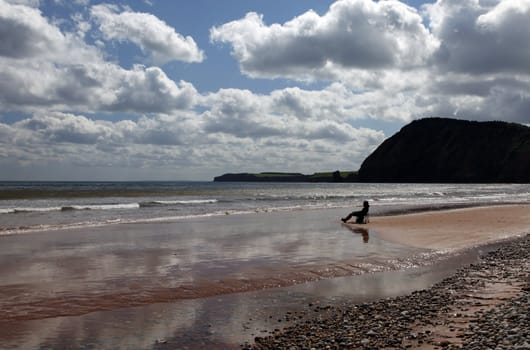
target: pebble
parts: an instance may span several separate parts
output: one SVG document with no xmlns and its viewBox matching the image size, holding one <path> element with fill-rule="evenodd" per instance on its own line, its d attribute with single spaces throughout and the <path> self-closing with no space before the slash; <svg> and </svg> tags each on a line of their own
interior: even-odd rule
<svg viewBox="0 0 530 350">
<path fill-rule="evenodd" d="M 242 344 L 241 349 L 371 349 L 386 348 L 405 349 L 421 347 L 427 344 L 432 348 L 451 349 L 530 349 L 530 234 L 503 244 L 498 249 L 483 256 L 480 261 L 460 269 L 453 275 L 425 290 L 416 291 L 408 295 L 380 300 L 368 303 L 322 306 L 308 305 L 315 318 L 297 323 L 271 335 L 262 337 L 256 337 L 253 344 Z M 518 285 L 522 285 L 520 293 L 506 299 L 491 310 L 477 312 L 465 319 L 469 326 L 462 329 L 461 325 L 451 324 L 451 318 L 462 316 L 461 312 L 469 312 L 477 303 L 481 305 L 485 302 L 466 297 L 485 284 L 485 279 L 489 282 L 508 280 Z M 445 325 L 454 336 L 445 340 L 435 339 L 436 329 L 438 325 Z M 418 332 L 417 325 L 423 325 L 423 329 Z M 456 306 L 460 311 L 455 314 Z"/>
</svg>

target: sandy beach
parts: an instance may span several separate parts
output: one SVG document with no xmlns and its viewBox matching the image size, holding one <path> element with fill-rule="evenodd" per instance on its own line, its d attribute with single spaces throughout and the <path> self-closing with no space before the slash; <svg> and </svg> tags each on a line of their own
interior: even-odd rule
<svg viewBox="0 0 530 350">
<path fill-rule="evenodd" d="M 344 209 L 335 209 L 295 212 L 264 213 L 253 216 L 226 216 L 192 221 L 108 226 L 93 228 L 89 233 L 84 229 L 3 237 L 1 275 L 3 320 L 0 341 L 8 349 L 28 348 L 29 344 L 45 345 L 54 348 L 79 348 L 87 346 L 86 331 L 90 334 L 90 343 L 100 349 L 140 348 L 145 349 L 208 349 L 212 348 L 235 349 L 257 337 L 257 348 L 278 348 L 277 339 L 286 339 L 285 344 L 304 347 L 308 344 L 292 337 L 301 329 L 313 334 L 296 322 L 299 318 L 310 325 L 316 317 L 339 317 L 339 304 L 354 308 L 361 303 L 405 295 L 418 290 L 426 290 L 465 264 L 480 262 L 479 255 L 490 250 L 493 242 L 502 246 L 530 231 L 530 205 L 510 205 L 505 206 L 471 208 L 389 216 L 373 216 L 367 225 L 344 225 L 338 220 Z M 520 296 L 524 288 L 518 281 L 527 277 L 514 275 L 511 283 L 517 287 L 492 291 Z M 333 339 L 335 333 L 323 332 L 318 321 L 318 339 Z M 356 334 L 340 348 L 350 348 L 363 338 Z M 526 269 L 527 260 L 518 259 L 511 270 Z M 502 271 L 488 278 L 499 287 Z M 467 277 L 454 276 L 456 282 L 468 281 Z M 488 284 L 482 292 L 490 293 Z M 430 303 L 427 295 L 423 303 Z"/>
<path fill-rule="evenodd" d="M 482 244 L 493 241 L 528 233 L 530 226 L 530 205 L 503 205 L 499 206 L 479 207 L 427 212 L 404 215 L 376 217 L 366 226 L 360 226 L 377 232 L 378 236 L 383 239 L 412 246 L 439 250 L 444 249 L 459 249 Z"/>
</svg>

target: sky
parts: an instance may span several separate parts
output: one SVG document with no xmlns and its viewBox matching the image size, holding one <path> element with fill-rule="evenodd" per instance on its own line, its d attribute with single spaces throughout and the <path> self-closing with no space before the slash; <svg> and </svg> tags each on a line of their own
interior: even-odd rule
<svg viewBox="0 0 530 350">
<path fill-rule="evenodd" d="M 440 0 L 436 1 L 310 0 L 192 0 L 131 0 L 109 1 L 81 0 L 0 0 L 0 180 L 89 180 L 100 181 L 169 180 L 209 180 L 222 173 L 276 171 L 311 173 L 320 171 L 357 170 L 365 158 L 386 139 L 413 120 L 428 117 L 445 117 L 482 121 L 494 120 L 530 124 L 530 0 Z"/>
</svg>

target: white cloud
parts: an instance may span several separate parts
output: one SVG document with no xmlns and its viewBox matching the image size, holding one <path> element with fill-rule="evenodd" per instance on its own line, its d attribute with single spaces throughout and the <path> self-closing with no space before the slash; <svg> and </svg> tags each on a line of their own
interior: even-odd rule
<svg viewBox="0 0 530 350">
<path fill-rule="evenodd" d="M 105 81 L 103 75 L 100 80 L 106 83 L 102 92 L 104 94 L 98 102 L 100 102 L 99 109 L 110 111 L 126 111 L 140 113 L 167 113 L 179 109 L 188 109 L 192 107 L 195 102 L 196 95 L 198 94 L 192 84 L 183 81 L 176 83 L 172 80 L 158 67 L 150 67 L 136 66 L 131 70 L 124 70 L 113 65 L 109 65 L 106 69 L 99 73 L 109 76 Z"/>
<path fill-rule="evenodd" d="M 522 24 L 528 26 L 529 24 L 527 20 L 530 9 L 530 1 L 521 0 L 519 1 L 504 1 L 497 4 L 490 10 L 486 13 L 479 16 L 477 20 L 477 24 L 486 28 L 490 27 L 499 28 L 506 26 L 510 23 L 514 24 L 512 20 L 517 19 L 517 26 Z M 520 20 L 524 21 L 519 22 Z"/>
<path fill-rule="evenodd" d="M 105 60 L 104 55 L 97 47 L 87 45 L 81 36 L 62 32 L 41 15 L 40 10 L 20 5 L 13 5 L 0 0 L 0 37 L 8 39 L 0 41 L 0 110 L 16 110 L 31 111 L 40 109 L 73 110 L 90 112 L 99 111 L 124 111 L 136 113 L 167 113 L 175 110 L 190 108 L 194 103 L 197 93 L 192 84 L 182 81 L 177 83 L 172 80 L 158 67 L 146 67 L 137 65 L 128 70 Z"/>
<path fill-rule="evenodd" d="M 424 12 L 433 33 L 440 41 L 440 47 L 433 55 L 430 81 L 424 90 L 425 111 L 435 115 L 452 116 L 465 119 L 492 120 L 504 120 L 518 122 L 527 122 L 530 118 L 530 95 L 529 91 L 530 75 L 530 1 L 526 0 L 456 1 L 440 0 L 435 3 L 424 6 Z"/>
<path fill-rule="evenodd" d="M 39 10 L 35 8 L 22 5 L 8 3 L 3 0 L 0 0 L 0 56 L 15 58 L 21 58 L 30 57 L 36 55 L 44 55 L 47 51 L 59 49 L 58 45 L 65 39 L 60 31 L 55 27 L 49 24 L 47 20 L 43 18 Z"/>
<path fill-rule="evenodd" d="M 140 117 L 138 121 L 127 120 L 116 122 L 92 119 L 85 116 L 58 112 L 39 113 L 11 125 L 0 123 L 0 135 L 10 135 L 6 138 L 0 137 L 0 148 L 5 150 L 4 161 L 15 160 L 20 164 L 74 164 L 81 167 L 103 166 L 110 164 L 141 169 L 180 168 L 215 168 L 218 173 L 255 166 L 257 171 L 263 168 L 309 172 L 344 167 L 345 162 L 355 169 L 369 152 L 383 140 L 384 133 L 366 128 L 356 128 L 347 123 L 320 118 L 301 119 L 291 113 L 282 113 L 273 107 L 274 96 L 268 95 L 259 95 L 243 90 L 228 89 L 206 96 L 200 102 L 207 110 L 200 114 L 196 112 L 180 112 L 175 114 Z M 79 158 L 79 154 L 88 155 Z"/>
<path fill-rule="evenodd" d="M 91 29 L 92 29 L 92 25 L 89 21 L 84 18 L 83 14 L 79 13 L 72 14 L 71 18 L 74 23 L 77 30 L 76 35 L 81 38 L 84 38 L 87 32 Z"/>
<path fill-rule="evenodd" d="M 50 115 L 37 115 L 14 124 L 13 127 L 30 138 L 50 143 L 66 143 L 89 144 L 94 144 L 98 142 L 108 142 L 116 136 L 115 132 L 109 123 L 93 121 L 83 116 L 78 116 L 70 114 L 58 113 L 54 113 Z"/>
<path fill-rule="evenodd" d="M 369 80 L 372 71 L 391 69 L 410 69 L 423 65 L 431 53 L 437 46 L 436 40 L 423 25 L 421 17 L 414 8 L 409 7 L 398 1 L 340 0 L 333 4 L 325 15 L 321 16 L 311 10 L 283 24 L 265 25 L 262 16 L 255 13 L 248 13 L 244 18 L 210 29 L 210 37 L 212 41 L 232 44 L 234 57 L 239 61 L 242 72 L 253 77 L 285 77 L 298 80 L 318 80 L 322 79 L 337 80 L 355 75 L 351 71 L 366 75 L 365 80 Z"/>
<path fill-rule="evenodd" d="M 202 62 L 204 59 L 204 54 L 197 46 L 192 37 L 188 36 L 185 37 L 177 32 L 163 21 L 151 14 L 134 12 L 127 10 L 121 12 L 118 6 L 106 4 L 96 5 L 91 8 L 91 15 L 95 21 L 99 24 L 99 28 L 106 40 L 129 41 L 139 46 L 143 52 L 149 56 L 153 63 L 160 64 L 175 60 L 187 62 Z"/>
<path fill-rule="evenodd" d="M 328 88 L 321 91 L 298 91 L 294 88 L 276 93 L 277 107 L 305 117 L 324 112 L 327 119 L 344 120 L 355 118 L 366 118 L 409 121 L 414 118 L 436 115 L 483 120 L 504 118 L 512 121 L 525 122 L 530 114 L 527 89 L 530 70 L 530 0 L 515 0 L 465 1 L 441 0 L 423 7 L 423 19 L 416 10 L 397 1 L 341 0 L 334 3 L 324 15 L 309 11 L 282 24 L 265 24 L 263 15 L 248 13 L 244 18 L 210 29 L 210 37 L 213 42 L 229 43 L 243 73 L 253 77 L 319 81 L 339 81 L 346 90 L 342 93 L 334 92 L 330 97 Z"/>
<path fill-rule="evenodd" d="M 239 168 L 245 168 L 244 164 L 254 164 L 270 169 L 285 169 L 315 171 L 319 168 L 329 169 L 340 167 L 346 157 L 353 168 L 359 166 L 364 157 L 384 139 L 384 133 L 369 129 L 352 127 L 344 118 L 331 119 L 327 117 L 325 110 L 329 106 L 322 106 L 322 110 L 315 110 L 313 115 L 308 116 L 298 111 L 308 108 L 303 104 L 309 100 L 299 101 L 295 109 L 278 107 L 277 100 L 285 92 L 289 94 L 291 90 L 275 91 L 268 95 L 258 95 L 243 90 L 227 89 L 205 97 L 204 104 L 208 106 L 208 111 L 201 116 L 203 132 L 208 135 L 208 140 L 222 140 L 221 144 L 216 146 L 220 149 L 225 149 L 230 163 Z M 310 93 L 302 90 L 295 90 L 299 94 Z M 333 90 L 338 88 L 334 86 L 327 95 L 331 96 Z"/>
<path fill-rule="evenodd" d="M 398 88 L 377 89 L 365 92 L 354 92 L 344 84 L 334 83 L 323 89 L 314 91 L 297 88 L 289 88 L 273 91 L 271 95 L 270 108 L 276 113 L 282 113 L 294 115 L 301 120 L 310 119 L 320 120 L 325 119 L 342 122 L 347 121 L 353 122 L 360 119 L 376 119 L 390 121 L 409 121 L 418 113 L 418 109 L 414 106 L 414 93 L 401 92 Z"/>
<path fill-rule="evenodd" d="M 423 110 L 429 115 L 451 116 L 464 119 L 481 120 L 503 120 L 524 123 L 530 122 L 530 76 L 514 76 L 507 74 L 483 75 L 455 73 L 446 73 L 445 75 L 435 78 L 426 90 L 424 95 L 429 99 L 424 103 Z"/>
<path fill-rule="evenodd" d="M 57 66 L 52 63 L 37 60 L 25 62 L 11 62 L 7 65 L 0 66 L 0 107 L 5 110 L 21 110 L 30 111 L 40 109 L 77 110 L 91 112 L 100 111 L 142 113 L 166 113 L 180 109 L 187 109 L 193 106 L 197 93 L 192 84 L 183 81 L 176 83 L 170 79 L 166 75 L 160 68 L 152 67 L 135 66 L 132 70 L 126 70 L 113 64 L 103 62 L 65 65 Z M 34 79 L 37 75 L 41 79 Z"/>
<path fill-rule="evenodd" d="M 425 12 L 430 22 L 433 33 L 440 39 L 441 45 L 435 56 L 435 62 L 440 69 L 471 74 L 491 74 L 505 72 L 530 74 L 530 42 L 527 38 L 530 34 L 530 0 L 505 0 L 491 2 L 473 1 L 460 2 L 454 1 L 438 1 L 434 4 L 425 5 Z"/>
</svg>

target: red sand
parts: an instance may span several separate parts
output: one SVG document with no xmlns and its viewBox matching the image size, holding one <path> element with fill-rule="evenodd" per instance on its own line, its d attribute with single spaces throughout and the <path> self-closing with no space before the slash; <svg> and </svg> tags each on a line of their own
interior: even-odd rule
<svg viewBox="0 0 530 350">
<path fill-rule="evenodd" d="M 397 216 L 375 217 L 371 218 L 371 222 L 363 227 L 377 233 L 379 238 L 415 247 L 434 249 L 450 249 L 465 248 L 527 233 L 530 229 L 530 205 L 504 205 L 500 206 L 483 207 L 438 211 Z"/>
</svg>

